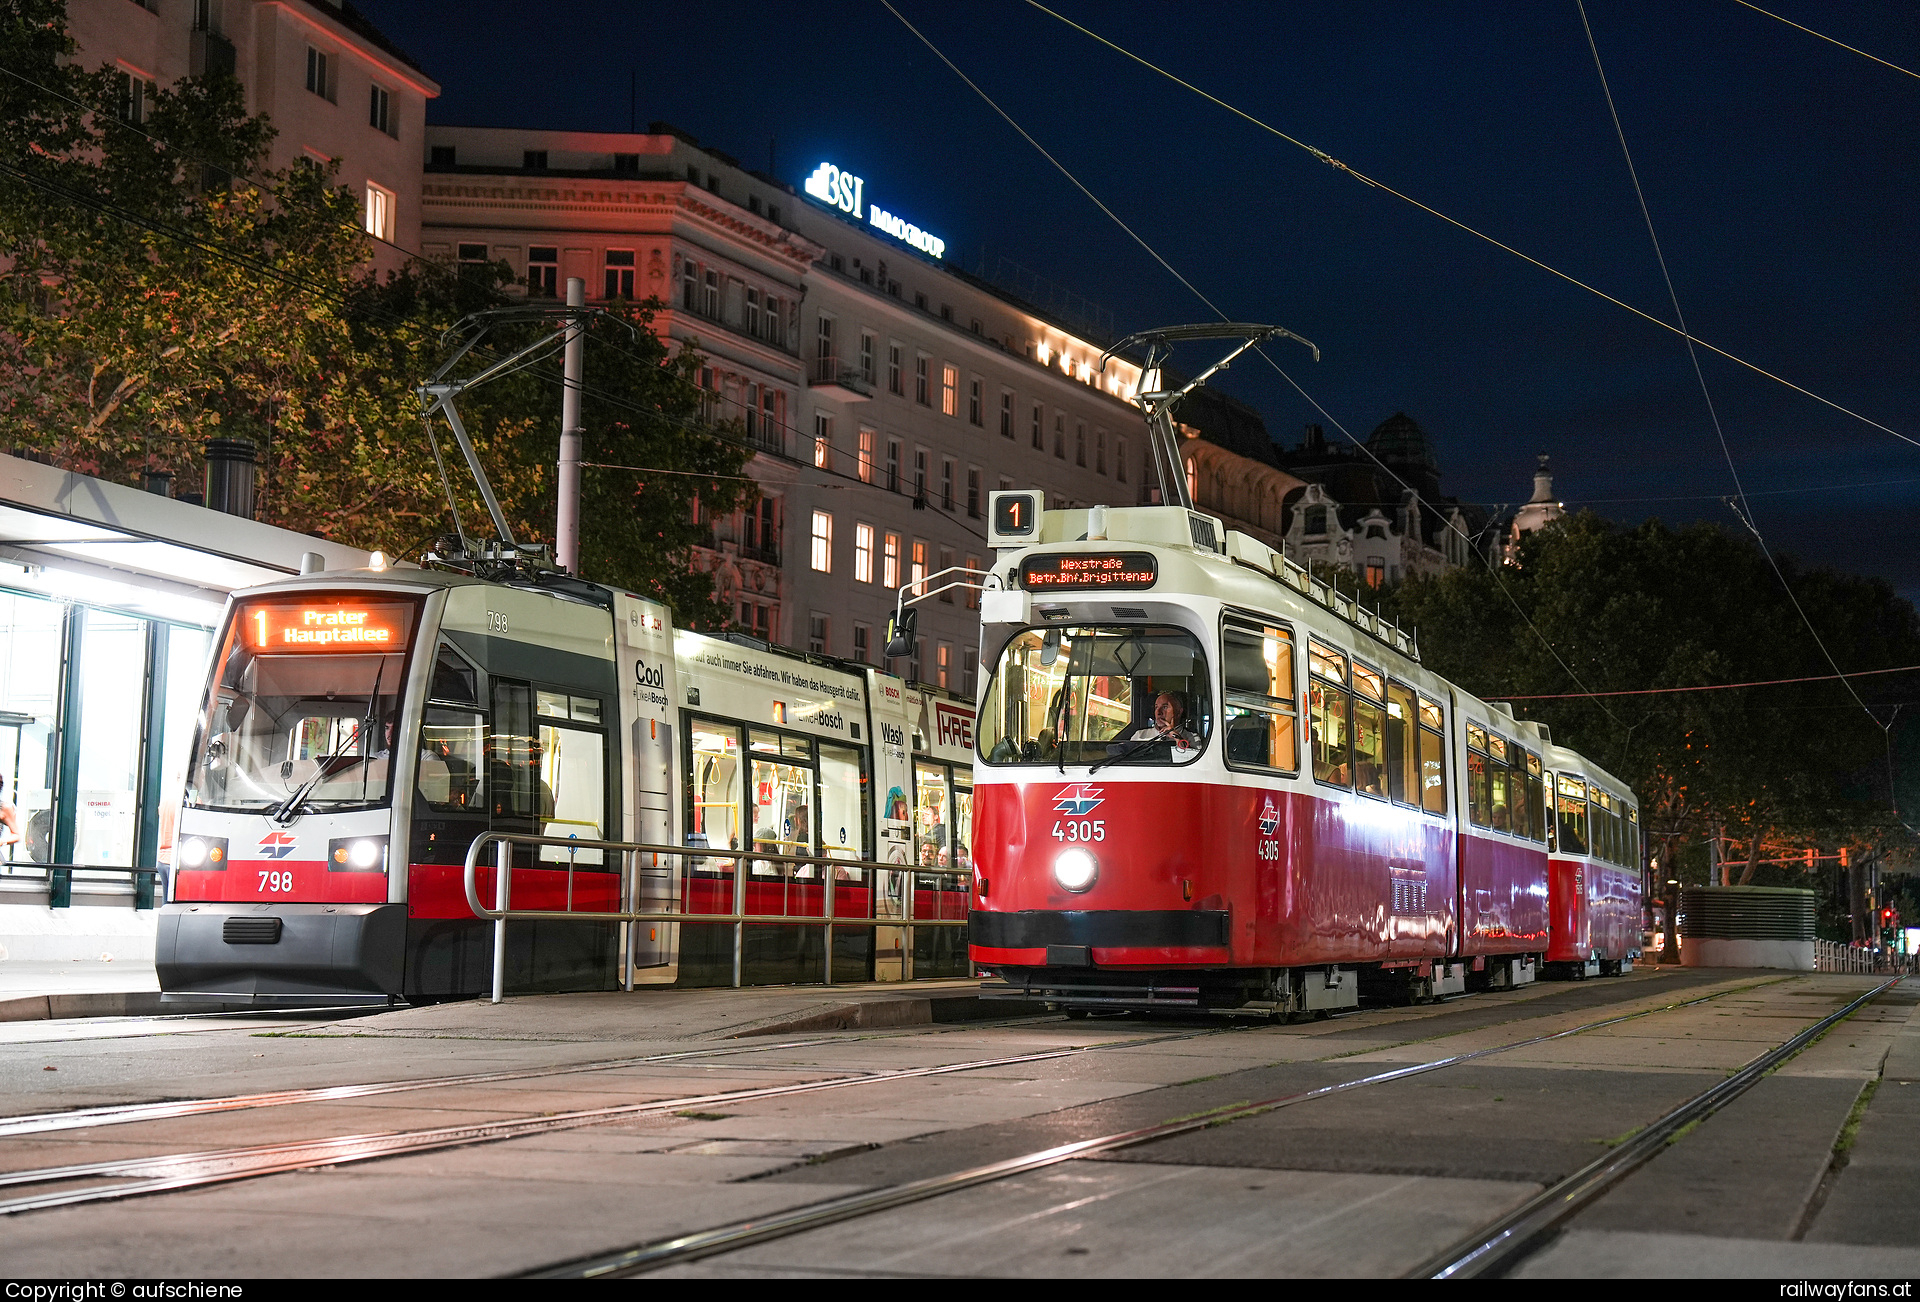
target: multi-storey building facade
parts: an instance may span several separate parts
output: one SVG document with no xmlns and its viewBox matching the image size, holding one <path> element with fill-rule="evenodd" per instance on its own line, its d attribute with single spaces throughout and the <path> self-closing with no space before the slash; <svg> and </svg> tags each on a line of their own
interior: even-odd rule
<svg viewBox="0 0 1920 1302">
<path fill-rule="evenodd" d="M 247 112 L 267 115 L 276 129 L 267 164 L 278 171 L 301 159 L 339 165 L 338 180 L 360 197 L 366 229 L 380 240 L 373 259 L 380 270 L 396 268 L 420 247 L 419 185 L 427 100 L 439 96 L 440 85 L 344 0 L 68 0 L 68 23 L 77 62 L 90 70 L 110 64 L 122 79 L 121 117 L 137 126 L 144 118 L 156 88 L 207 71 L 231 71 L 245 89 Z"/>
<path fill-rule="evenodd" d="M 739 422 L 757 452 L 749 468 L 764 496 L 754 508 L 718 522 L 696 557 L 745 628 L 788 645 L 874 663 L 900 590 L 950 567 L 984 564 L 986 495 L 997 488 L 1040 487 L 1056 502 L 1131 504 L 1145 499 L 1150 459 L 1132 392 L 1138 369 L 1120 359 L 1099 370 L 1099 348 L 980 280 L 950 268 L 910 242 L 918 228 L 874 221 L 866 193 L 845 206 L 818 201 L 658 123 L 641 135 L 430 127 L 423 188 L 425 253 L 455 261 L 506 260 L 533 294 L 557 294 L 574 275 L 586 281 L 590 300 L 659 298 L 666 305 L 655 324 L 669 339 L 698 349 L 718 417 Z M 977 678 L 977 616 L 971 591 L 959 587 L 924 601 L 911 676 L 968 695 Z"/>
</svg>

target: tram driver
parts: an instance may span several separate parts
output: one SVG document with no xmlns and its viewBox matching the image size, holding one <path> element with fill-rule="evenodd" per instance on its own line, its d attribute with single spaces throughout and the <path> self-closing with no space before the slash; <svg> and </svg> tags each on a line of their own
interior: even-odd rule
<svg viewBox="0 0 1920 1302">
<path fill-rule="evenodd" d="M 1188 700 L 1185 691 L 1169 690 L 1159 693 L 1156 699 L 1151 723 L 1137 730 L 1123 740 L 1130 742 L 1159 741 L 1170 743 L 1174 758 L 1178 763 L 1195 756 L 1200 740 L 1189 724 Z"/>
</svg>

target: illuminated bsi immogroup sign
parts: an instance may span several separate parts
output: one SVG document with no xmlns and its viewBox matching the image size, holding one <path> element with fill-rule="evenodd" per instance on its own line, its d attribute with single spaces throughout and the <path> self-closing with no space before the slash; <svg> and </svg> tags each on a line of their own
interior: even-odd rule
<svg viewBox="0 0 1920 1302">
<path fill-rule="evenodd" d="M 945 245 L 943 240 L 875 205 L 866 204 L 864 198 L 864 180 L 830 163 L 822 162 L 806 180 L 804 187 L 807 194 L 858 219 L 864 218 L 873 226 L 936 259 L 942 259 Z"/>
</svg>

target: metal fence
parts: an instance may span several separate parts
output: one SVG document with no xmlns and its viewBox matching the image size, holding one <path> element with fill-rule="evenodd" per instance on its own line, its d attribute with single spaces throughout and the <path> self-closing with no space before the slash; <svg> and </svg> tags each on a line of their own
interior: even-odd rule
<svg viewBox="0 0 1920 1302">
<path fill-rule="evenodd" d="M 1920 969 L 1916 964 L 1916 956 L 1903 954 L 1892 950 L 1815 940 L 1815 970 L 1819 972 L 1871 974 L 1913 973 Z"/>
<path fill-rule="evenodd" d="M 507 923 L 512 919 L 619 923 L 623 929 L 620 944 L 623 989 L 632 990 L 639 923 L 729 924 L 733 925 L 732 986 L 741 987 L 747 925 L 817 926 L 823 928 L 825 984 L 833 985 L 833 944 L 835 928 L 902 928 L 906 953 L 911 953 L 916 928 L 966 927 L 967 918 L 915 918 L 914 913 L 914 877 L 959 878 L 964 889 L 971 870 L 881 863 L 829 857 L 734 851 L 717 852 L 711 847 L 685 847 L 489 832 L 474 838 L 465 858 L 463 878 L 467 902 L 474 915 L 495 923 L 491 1000 L 497 1004 L 504 998 Z M 643 872 L 660 869 L 662 859 L 701 862 L 720 861 L 730 865 L 733 909 L 726 912 L 701 912 L 683 908 L 645 908 Z M 818 869 L 823 889 L 820 913 L 748 913 L 745 902 L 751 864 Z M 565 909 L 520 909 L 512 906 L 513 845 L 568 850 Z M 585 851 L 619 855 L 620 907 L 614 911 L 574 909 L 575 853 Z M 865 916 L 837 914 L 836 901 L 843 887 L 856 889 L 869 884 L 869 911 Z M 487 846 L 493 846 L 495 898 L 491 906 L 481 903 L 478 873 Z M 903 912 L 898 916 L 878 916 L 871 903 L 888 894 L 881 886 L 894 875 Z M 551 863 L 520 871 L 554 872 L 560 867 Z"/>
</svg>

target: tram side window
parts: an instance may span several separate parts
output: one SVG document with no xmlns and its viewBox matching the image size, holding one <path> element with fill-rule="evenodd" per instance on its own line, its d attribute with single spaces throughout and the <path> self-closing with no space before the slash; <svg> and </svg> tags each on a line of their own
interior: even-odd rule
<svg viewBox="0 0 1920 1302">
<path fill-rule="evenodd" d="M 740 850 L 740 819 L 742 771 L 739 739 L 734 726 L 696 718 L 690 722 L 690 811 L 688 844 L 720 851 Z M 700 876 L 731 872 L 732 858 L 691 859 L 688 870 Z"/>
<path fill-rule="evenodd" d="M 428 705 L 423 722 L 417 780 L 420 798 L 435 812 L 482 812 L 486 807 L 484 790 L 486 721 L 480 712 Z"/>
<path fill-rule="evenodd" d="M 1439 704 L 1419 698 L 1420 779 L 1421 805 L 1427 812 L 1444 816 L 1449 812 L 1446 771 L 1446 746 L 1443 709 Z"/>
<path fill-rule="evenodd" d="M 1488 735 L 1482 726 L 1470 723 L 1466 726 L 1468 750 L 1468 773 L 1467 790 L 1470 822 L 1476 826 L 1491 827 L 1491 790 L 1490 763 L 1487 753 Z"/>
<path fill-rule="evenodd" d="M 521 830 L 531 832 L 553 813 L 553 794 L 541 781 L 540 739 L 535 721 L 533 691 L 529 685 L 495 681 L 493 696 L 493 727 L 487 745 L 488 790 L 496 828 L 510 822 L 524 825 Z"/>
<path fill-rule="evenodd" d="M 1579 778 L 1561 774 L 1558 779 L 1558 842 L 1561 853 L 1572 855 L 1585 855 L 1589 853 L 1585 783 Z"/>
<path fill-rule="evenodd" d="M 1318 781 L 1338 786 L 1350 786 L 1352 779 L 1351 695 L 1345 686 L 1347 664 L 1344 654 L 1309 639 L 1309 715 L 1314 777 Z"/>
<path fill-rule="evenodd" d="M 830 857 L 860 860 L 868 858 L 865 811 L 871 784 L 866 773 L 863 750 L 820 742 L 818 746 L 820 806 L 819 829 L 823 855 Z"/>
<path fill-rule="evenodd" d="M 1288 630 L 1263 623 L 1232 619 L 1223 623 L 1222 650 L 1227 759 L 1231 765 L 1295 772 L 1299 766 L 1292 634 Z"/>
<path fill-rule="evenodd" d="M 1513 827 L 1510 785 L 1509 744 L 1505 739 L 1490 735 L 1489 740 L 1489 802 L 1488 806 L 1489 824 L 1494 831 L 1511 832 Z"/>
<path fill-rule="evenodd" d="M 1352 666 L 1353 704 L 1354 786 L 1363 794 L 1383 798 L 1387 795 L 1385 730 L 1384 679 L 1379 673 L 1356 661 Z"/>
<path fill-rule="evenodd" d="M 484 792 L 486 720 L 480 708 L 479 671 L 447 643 L 441 642 L 436 657 L 421 734 L 416 786 L 422 802 L 435 813 L 469 813 L 483 816 L 487 808 Z"/>
<path fill-rule="evenodd" d="M 808 856 L 815 853 L 813 808 L 814 772 L 811 740 L 786 734 L 754 730 L 748 735 L 751 758 L 750 814 L 754 849 L 774 854 Z M 751 865 L 752 876 L 810 878 L 818 875 L 815 865 L 792 866 L 756 860 Z"/>
<path fill-rule="evenodd" d="M 1416 804 L 1419 799 L 1419 759 L 1415 696 L 1411 689 L 1397 681 L 1388 684 L 1385 730 L 1388 796 L 1397 804 Z"/>
<path fill-rule="evenodd" d="M 1545 793 L 1543 789 L 1542 762 L 1539 756 L 1527 753 L 1525 779 L 1530 817 L 1528 823 L 1528 836 L 1537 841 L 1547 840 L 1547 814 Z"/>
<path fill-rule="evenodd" d="M 1527 782 L 1527 765 L 1534 758 L 1516 744 L 1509 747 L 1509 786 L 1510 830 L 1514 836 L 1529 837 L 1533 821 Z"/>
</svg>

